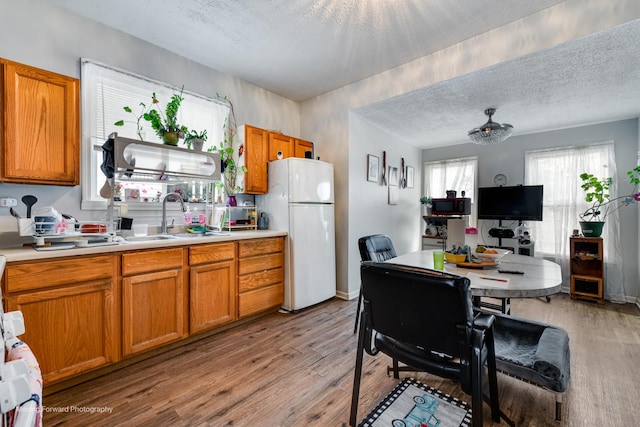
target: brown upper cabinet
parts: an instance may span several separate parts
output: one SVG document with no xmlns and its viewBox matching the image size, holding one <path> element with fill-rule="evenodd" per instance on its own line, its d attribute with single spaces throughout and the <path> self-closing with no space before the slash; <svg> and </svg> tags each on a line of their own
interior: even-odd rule
<svg viewBox="0 0 640 427">
<path fill-rule="evenodd" d="M 313 158 L 313 142 L 295 138 L 276 132 L 269 131 L 245 124 L 238 127 L 238 132 L 234 141 L 234 155 L 239 171 L 235 184 L 243 189 L 242 193 L 251 194 L 265 194 L 267 190 L 267 163 L 278 159 L 278 151 L 282 151 L 282 158 L 293 157 L 305 157 L 305 152 L 310 151 Z M 240 171 L 243 165 L 248 169 L 244 174 Z"/>
<path fill-rule="evenodd" d="M 6 60 L 0 58 L 0 69 L 1 81 L 0 90 L 2 102 L 0 128 L 0 181 L 16 183 L 65 185 L 78 185 L 80 170 L 79 164 L 80 142 L 80 131 L 79 80 L 44 70 Z"/>
<path fill-rule="evenodd" d="M 309 154 L 309 158 L 313 158 L 313 143 L 311 142 L 296 138 L 294 144 L 294 156 L 296 157 L 305 158 L 307 151 Z"/>
<path fill-rule="evenodd" d="M 239 173 L 235 184 L 243 189 L 243 193 L 252 194 L 265 194 L 267 191 L 267 165 L 268 131 L 248 125 L 243 125 L 238 128 L 237 136 L 234 141 L 234 156 L 236 156 L 236 163 L 239 169 L 244 165 L 247 169 L 246 173 Z"/>
<path fill-rule="evenodd" d="M 294 157 L 294 138 L 280 133 L 273 132 L 269 132 L 268 160 L 271 161 L 278 160 L 279 157 L 277 153 L 282 152 L 282 158 Z"/>
</svg>

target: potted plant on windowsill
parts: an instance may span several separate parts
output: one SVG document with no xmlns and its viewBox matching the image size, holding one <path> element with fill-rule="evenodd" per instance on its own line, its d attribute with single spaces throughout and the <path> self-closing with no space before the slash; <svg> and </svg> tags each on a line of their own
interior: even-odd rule
<svg viewBox="0 0 640 427">
<path fill-rule="evenodd" d="M 152 109 L 143 115 L 144 119 L 150 122 L 151 126 L 159 137 L 162 139 L 165 144 L 177 146 L 178 140 L 183 137 L 188 131 L 186 127 L 178 124 L 177 117 L 180 106 L 183 99 L 182 94 L 172 94 L 170 101 L 166 104 L 164 115 L 158 107 L 159 101 L 156 96 L 155 92 L 152 93 Z"/>
<path fill-rule="evenodd" d="M 190 150 L 192 148 L 196 151 L 202 151 L 204 143 L 207 139 L 207 132 L 208 131 L 204 130 L 200 132 L 193 130 L 185 134 L 185 140 L 184 142 Z"/>
<path fill-rule="evenodd" d="M 612 182 L 612 177 L 602 178 L 598 178 L 592 174 L 586 173 L 579 174 L 582 181 L 581 187 L 585 192 L 585 200 L 592 205 L 579 215 L 581 220 L 580 225 L 582 230 L 582 234 L 586 237 L 600 237 L 605 222 L 608 215 L 623 206 L 627 206 L 635 201 L 640 201 L 640 194 L 637 189 L 640 183 L 640 165 L 626 173 L 629 179 L 629 183 L 633 185 L 633 190 L 627 195 L 618 197 L 611 199 L 608 190 Z"/>
<path fill-rule="evenodd" d="M 424 196 L 420 197 L 420 202 L 425 208 L 425 215 L 431 215 L 431 210 L 432 206 L 431 201 L 432 203 L 432 198 L 428 196 Z"/>
</svg>

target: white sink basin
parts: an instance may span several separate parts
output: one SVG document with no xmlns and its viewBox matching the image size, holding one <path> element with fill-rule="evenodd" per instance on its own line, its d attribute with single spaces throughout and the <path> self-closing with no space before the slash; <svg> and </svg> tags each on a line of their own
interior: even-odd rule
<svg viewBox="0 0 640 427">
<path fill-rule="evenodd" d="M 132 242 L 156 241 L 161 240 L 171 240 L 178 239 L 178 237 L 173 235 L 166 235 L 162 234 L 160 235 L 138 236 L 125 237 L 125 241 Z"/>
</svg>

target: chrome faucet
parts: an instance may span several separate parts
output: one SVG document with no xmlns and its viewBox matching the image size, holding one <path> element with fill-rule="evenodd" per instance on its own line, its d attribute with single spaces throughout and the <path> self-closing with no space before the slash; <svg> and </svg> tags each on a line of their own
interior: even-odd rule
<svg viewBox="0 0 640 427">
<path fill-rule="evenodd" d="M 172 198 L 177 198 L 177 201 L 179 201 L 183 212 L 187 212 L 187 208 L 182 197 L 177 193 L 169 193 L 163 198 L 162 207 L 162 215 L 161 230 L 162 234 L 166 234 L 167 232 L 166 207 L 167 199 Z"/>
</svg>

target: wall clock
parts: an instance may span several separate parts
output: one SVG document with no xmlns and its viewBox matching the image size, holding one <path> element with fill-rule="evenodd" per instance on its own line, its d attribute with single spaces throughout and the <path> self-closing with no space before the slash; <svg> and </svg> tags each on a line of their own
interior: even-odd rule
<svg viewBox="0 0 640 427">
<path fill-rule="evenodd" d="M 496 186 L 506 186 L 508 181 L 506 175 L 502 174 L 496 174 L 493 181 Z"/>
</svg>

